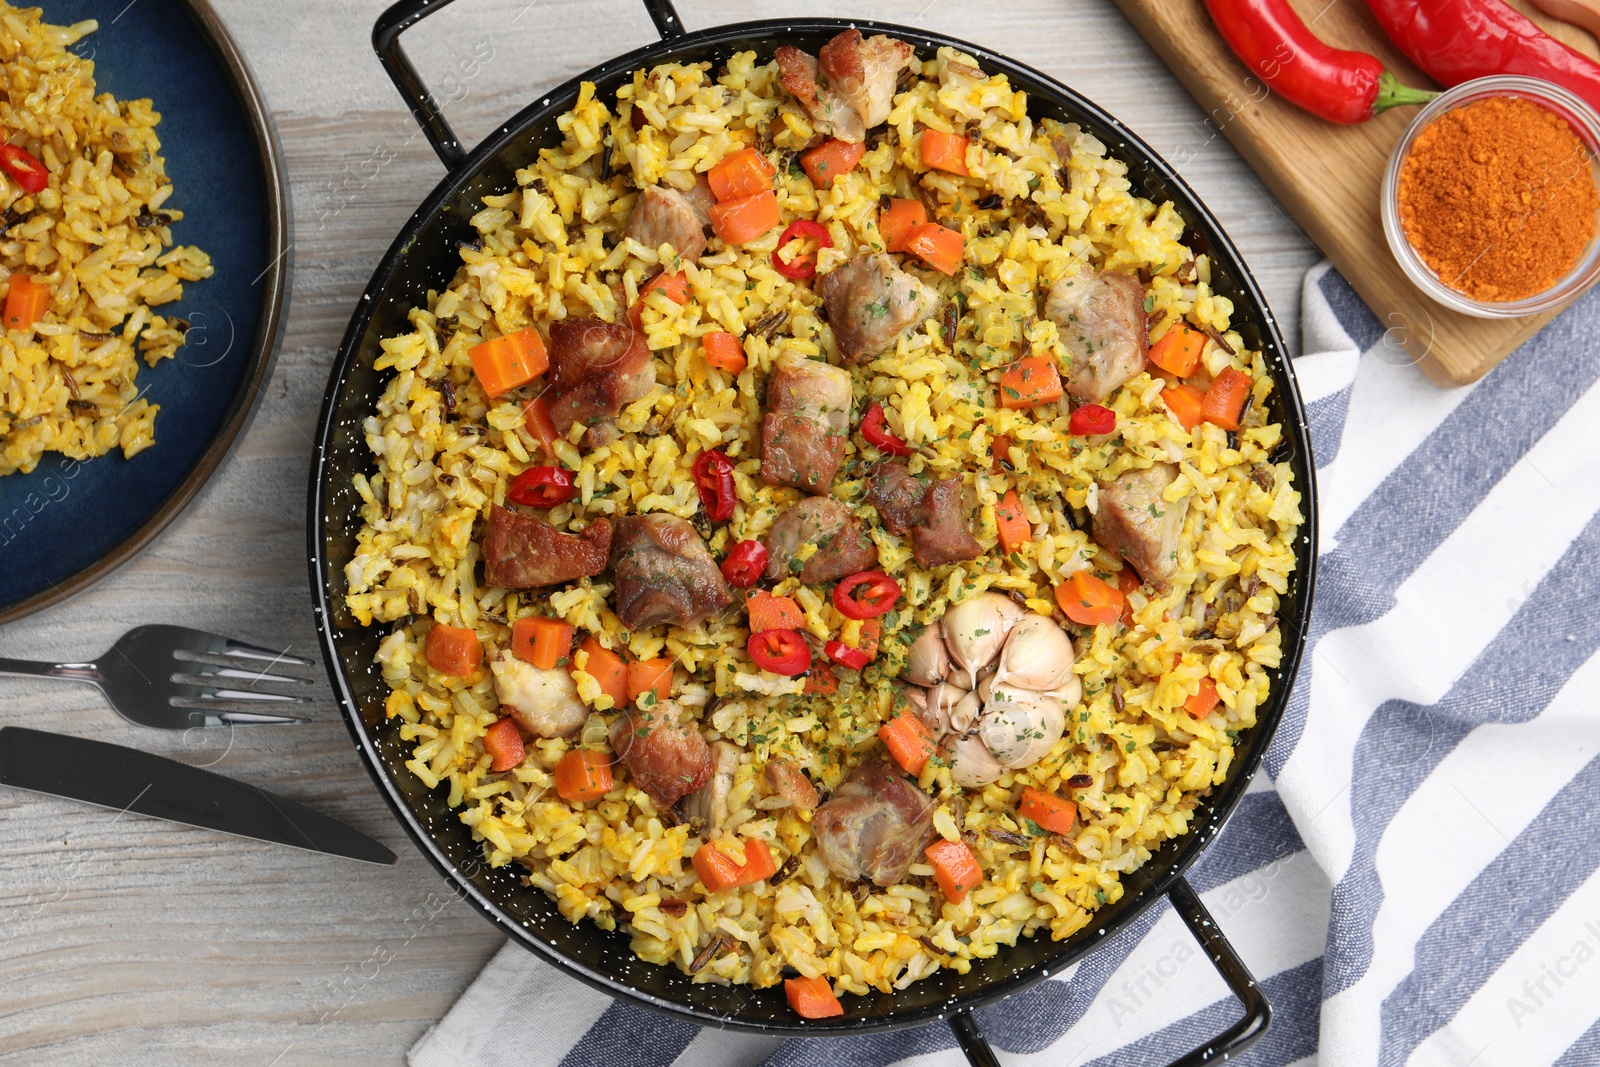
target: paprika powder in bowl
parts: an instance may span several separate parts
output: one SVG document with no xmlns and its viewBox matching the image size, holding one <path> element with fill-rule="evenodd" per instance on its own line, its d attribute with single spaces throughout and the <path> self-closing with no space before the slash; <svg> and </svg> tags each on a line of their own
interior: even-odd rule
<svg viewBox="0 0 1600 1067">
<path fill-rule="evenodd" d="M 1416 116 L 1396 146 L 1385 175 L 1382 196 L 1383 225 L 1390 248 L 1408 277 L 1431 298 L 1454 310 L 1480 317 L 1518 317 L 1564 306 L 1600 278 L 1600 193 L 1597 189 L 1597 153 L 1600 149 L 1600 116 L 1581 98 L 1547 81 L 1519 76 L 1493 76 L 1466 82 L 1440 95 Z"/>
</svg>

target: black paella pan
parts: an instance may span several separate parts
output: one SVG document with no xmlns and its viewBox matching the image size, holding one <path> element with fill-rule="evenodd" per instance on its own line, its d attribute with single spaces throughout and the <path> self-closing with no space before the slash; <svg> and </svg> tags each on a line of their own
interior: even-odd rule
<svg viewBox="0 0 1600 1067">
<path fill-rule="evenodd" d="M 1208 210 L 1166 162 L 1100 108 L 1047 76 L 975 45 L 906 27 L 829 19 L 747 22 L 687 33 L 668 0 L 642 0 L 663 39 L 598 66 L 534 101 L 469 153 L 460 144 L 398 43 L 401 32 L 450 0 L 402 0 L 384 13 L 374 29 L 374 46 L 449 173 L 403 227 L 367 286 L 334 361 L 311 470 L 308 532 L 314 607 L 333 686 L 363 759 L 402 825 L 455 889 L 514 940 L 595 989 L 703 1025 L 807 1037 L 846 1036 L 947 1020 L 972 1064 L 998 1064 L 971 1012 L 1064 970 L 1165 897 L 1187 924 L 1244 1008 L 1242 1018 L 1219 1037 L 1175 1060 L 1182 1065 L 1204 1064 L 1236 1055 L 1265 1032 L 1271 1012 L 1258 986 L 1182 875 L 1225 823 L 1250 784 L 1281 717 L 1303 651 L 1313 586 L 1317 522 L 1310 444 L 1304 412 L 1277 325 L 1236 249 Z M 361 428 L 386 380 L 374 367 L 380 339 L 408 331 L 406 312 L 446 286 L 460 264 L 457 244 L 474 236 L 469 221 L 484 196 L 515 189 L 514 173 L 561 139 L 554 120 L 574 104 L 582 81 L 594 82 L 599 98 L 609 100 L 634 70 L 668 61 L 721 63 L 737 51 L 753 50 L 764 60 L 785 43 L 812 52 L 851 25 L 906 40 L 924 57 L 949 44 L 1029 93 L 1031 114 L 1079 123 L 1128 166 L 1135 191 L 1155 201 L 1171 201 L 1187 224 L 1186 242 L 1213 257 L 1213 289 L 1235 302 L 1235 326 L 1251 348 L 1260 348 L 1276 382 L 1268 413 L 1285 428 L 1285 445 L 1307 516 L 1295 546 L 1298 567 L 1280 612 L 1285 652 L 1256 727 L 1243 737 L 1227 781 L 1199 803 L 1190 833 L 1167 843 L 1140 869 L 1123 877 L 1125 896 L 1095 913 L 1093 923 L 1062 942 L 1035 936 L 974 965 L 964 976 L 944 968 L 897 993 L 846 997 L 843 1017 L 805 1022 L 788 1009 L 782 990 L 696 985 L 674 968 L 645 963 L 632 954 L 626 934 L 568 922 L 544 893 L 524 888 L 512 869 L 489 869 L 478 844 L 446 804 L 445 786 L 431 792 L 403 766 L 410 748 L 384 720 L 385 687 L 373 660 L 382 629 L 361 626 L 344 607 L 344 567 L 353 555 L 361 502 L 351 478 L 373 469 Z"/>
</svg>

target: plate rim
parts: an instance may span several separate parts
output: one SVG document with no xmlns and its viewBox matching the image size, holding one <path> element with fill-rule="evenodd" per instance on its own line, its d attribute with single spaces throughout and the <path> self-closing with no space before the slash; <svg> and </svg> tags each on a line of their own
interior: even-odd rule
<svg viewBox="0 0 1600 1067">
<path fill-rule="evenodd" d="M 237 94 L 249 121 L 268 192 L 268 249 L 274 255 L 265 272 L 261 323 L 253 340 L 252 371 L 231 396 L 224 421 L 186 477 L 132 533 L 103 556 L 60 583 L 8 605 L 0 604 L 0 627 L 67 600 L 109 576 L 149 547 L 189 506 L 230 457 L 257 410 L 283 340 L 292 267 L 291 217 L 282 147 L 266 101 L 237 44 L 208 0 L 176 0 L 194 19 Z"/>
</svg>

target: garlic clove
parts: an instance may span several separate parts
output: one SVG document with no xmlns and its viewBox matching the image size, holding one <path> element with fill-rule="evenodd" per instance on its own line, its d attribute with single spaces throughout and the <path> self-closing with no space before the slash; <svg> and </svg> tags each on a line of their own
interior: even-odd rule
<svg viewBox="0 0 1600 1067">
<path fill-rule="evenodd" d="M 1071 639 L 1061 627 L 1048 617 L 1030 611 L 1013 627 L 1000 653 L 997 665 L 996 682 L 1038 692 L 1057 691 L 1077 676 L 1073 674 L 1074 651 Z M 1067 703 L 1077 703 L 1075 698 Z"/>
<path fill-rule="evenodd" d="M 945 739 L 940 751 L 950 767 L 952 780 L 956 785 L 966 788 L 979 788 L 998 780 L 1005 771 L 1005 767 L 998 762 L 980 739 L 975 736 L 967 737 L 952 735 Z"/>
<path fill-rule="evenodd" d="M 1070 710 L 1078 705 L 1082 696 L 1082 685 L 1080 677 L 1072 672 L 1062 685 L 1044 694 L 1049 696 L 1061 702 L 1064 708 Z"/>
<path fill-rule="evenodd" d="M 1066 708 L 1061 701 L 1053 697 L 1028 690 L 995 686 L 979 721 L 977 735 L 989 749 L 996 760 L 1006 767 L 1016 769 L 1031 765 L 1049 753 L 1064 732 Z"/>
<path fill-rule="evenodd" d="M 948 732 L 953 729 L 963 731 L 968 729 L 979 713 L 979 704 L 975 695 L 969 691 L 950 683 L 942 683 L 930 691 L 928 701 L 930 710 L 937 714 L 941 732 Z"/>
<path fill-rule="evenodd" d="M 930 687 L 944 681 L 950 672 L 950 661 L 940 625 L 929 625 L 910 648 L 904 676 L 915 685 Z"/>
<path fill-rule="evenodd" d="M 992 591 L 986 591 L 969 600 L 948 609 L 943 617 L 941 626 L 951 661 L 955 668 L 966 671 L 969 680 L 975 680 L 977 672 L 994 660 L 1012 629 L 1026 612 L 1008 597 Z"/>
</svg>

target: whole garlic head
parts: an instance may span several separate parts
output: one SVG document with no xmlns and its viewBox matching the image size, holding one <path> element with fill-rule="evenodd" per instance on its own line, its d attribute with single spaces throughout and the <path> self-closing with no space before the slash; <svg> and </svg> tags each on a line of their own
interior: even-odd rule
<svg viewBox="0 0 1600 1067">
<path fill-rule="evenodd" d="M 1051 618 L 1029 611 L 1011 630 L 997 662 L 996 685 L 1008 685 L 1038 692 L 1058 691 L 1077 679 L 1073 672 L 1074 650 L 1070 637 Z M 1068 704 L 1077 703 L 1075 696 Z"/>
<path fill-rule="evenodd" d="M 942 629 L 939 625 L 929 625 L 910 647 L 905 672 L 906 679 L 916 685 L 931 687 L 945 680 L 950 673 L 950 658 L 943 638 Z"/>
<path fill-rule="evenodd" d="M 946 737 L 941 747 L 941 754 L 949 765 L 953 783 L 965 788 L 978 788 L 998 780 L 1005 770 L 978 736 L 965 736 L 953 734 Z"/>
<path fill-rule="evenodd" d="M 952 664 L 960 671 L 965 671 L 967 680 L 975 682 L 977 673 L 995 659 L 1012 629 L 1026 612 L 1008 597 L 992 591 L 987 591 L 947 610 L 943 617 L 941 627 Z"/>
<path fill-rule="evenodd" d="M 1025 768 L 1047 755 L 1064 733 L 1066 709 L 1060 698 L 1023 689 L 995 687 L 980 719 L 977 735 L 987 747 L 996 761 L 1008 768 Z"/>
</svg>

